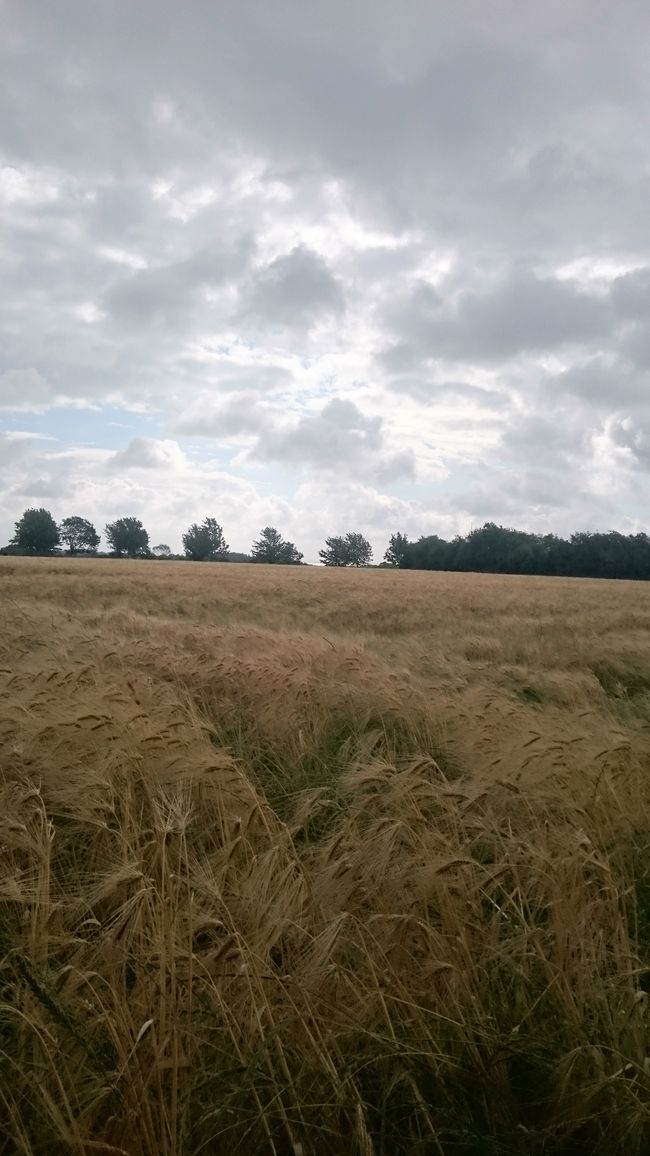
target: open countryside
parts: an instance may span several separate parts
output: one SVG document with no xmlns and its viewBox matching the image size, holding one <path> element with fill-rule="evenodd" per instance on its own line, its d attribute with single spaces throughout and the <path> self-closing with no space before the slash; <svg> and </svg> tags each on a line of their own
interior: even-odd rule
<svg viewBox="0 0 650 1156">
<path fill-rule="evenodd" d="M 647 1008 L 650 973 L 650 674 L 650 589 L 646 584 L 515 576 L 113 560 L 1 558 L 0 563 L 0 940 L 0 1153 L 196 1153 L 359 1154 L 645 1153 L 650 1135 Z"/>
</svg>

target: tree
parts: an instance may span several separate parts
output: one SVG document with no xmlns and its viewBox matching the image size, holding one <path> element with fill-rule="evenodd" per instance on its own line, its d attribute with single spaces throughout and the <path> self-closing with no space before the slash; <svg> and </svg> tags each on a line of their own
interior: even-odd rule
<svg viewBox="0 0 650 1156">
<path fill-rule="evenodd" d="M 362 534 L 350 532 L 344 537 L 338 536 L 327 538 L 325 548 L 318 553 L 325 566 L 342 567 L 353 566 L 357 567 L 370 565 L 372 558 L 372 548 L 369 542 Z"/>
<path fill-rule="evenodd" d="M 141 521 L 134 517 L 124 517 L 106 525 L 104 532 L 113 553 L 119 557 L 126 555 L 131 558 L 148 555 L 149 536 Z"/>
<path fill-rule="evenodd" d="M 67 546 L 69 555 L 73 555 L 81 552 L 88 553 L 95 553 L 100 542 L 100 538 L 91 522 L 79 516 L 71 516 L 64 519 L 60 528 L 60 537 Z"/>
<path fill-rule="evenodd" d="M 372 548 L 369 541 L 360 533 L 348 533 L 345 539 L 348 557 L 348 565 L 358 567 L 371 565 L 372 560 Z"/>
<path fill-rule="evenodd" d="M 326 539 L 324 549 L 319 551 L 319 557 L 325 566 L 336 567 L 343 567 L 348 565 L 347 549 L 345 539 L 340 536 L 334 536 Z"/>
<path fill-rule="evenodd" d="M 407 537 L 398 531 L 391 536 L 388 547 L 385 552 L 384 559 L 389 565 L 398 566 L 403 565 L 407 552 L 409 544 Z"/>
<path fill-rule="evenodd" d="M 266 563 L 291 564 L 299 564 L 303 557 L 292 542 L 284 540 L 275 527 L 266 526 L 261 532 L 260 539 L 253 544 L 251 553 L 254 561 Z"/>
<path fill-rule="evenodd" d="M 20 520 L 15 523 L 15 532 L 11 544 L 26 554 L 51 554 L 59 544 L 60 539 L 59 530 L 50 512 L 43 508 L 30 508 L 25 510 Z"/>
<path fill-rule="evenodd" d="M 166 544 L 162 543 L 152 548 L 152 552 L 156 558 L 169 559 L 172 555 L 171 548 Z"/>
<path fill-rule="evenodd" d="M 201 525 L 193 523 L 182 537 L 183 545 L 186 556 L 192 560 L 200 561 L 207 560 L 223 560 L 228 556 L 229 547 L 225 540 L 222 527 L 218 524 L 214 518 L 207 517 Z"/>
</svg>

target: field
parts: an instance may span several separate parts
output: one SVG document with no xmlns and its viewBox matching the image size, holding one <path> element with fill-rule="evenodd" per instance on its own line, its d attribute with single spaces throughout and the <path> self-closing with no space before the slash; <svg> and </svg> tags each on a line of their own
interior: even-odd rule
<svg viewBox="0 0 650 1156">
<path fill-rule="evenodd" d="M 650 585 L 473 575 L 170 563 L 5 559 L 0 567 L 0 1154 L 41 1154 L 356 1156 L 592 1153 L 640 1155 L 650 1151 L 650 1063 L 648 1041 L 650 966 Z"/>
</svg>

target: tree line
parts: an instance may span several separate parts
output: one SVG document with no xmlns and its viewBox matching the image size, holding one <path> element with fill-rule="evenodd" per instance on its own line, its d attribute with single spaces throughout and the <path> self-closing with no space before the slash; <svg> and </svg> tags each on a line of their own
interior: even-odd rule
<svg viewBox="0 0 650 1156">
<path fill-rule="evenodd" d="M 13 538 L 1 552 L 5 554 L 50 555 L 65 552 L 71 556 L 96 556 L 101 538 L 95 527 L 89 520 L 78 515 L 66 517 L 58 525 L 49 510 L 42 508 L 29 508 L 16 523 Z M 180 556 L 195 561 L 249 561 L 274 564 L 303 565 L 303 555 L 291 541 L 285 539 L 275 527 L 264 527 L 248 555 L 230 551 L 222 527 L 214 517 L 206 517 L 202 523 L 193 523 L 182 536 L 184 554 Z M 130 516 L 108 523 L 103 530 L 112 557 L 178 559 L 166 543 L 150 546 L 149 534 L 140 519 Z M 349 533 L 343 537 L 329 537 L 319 554 L 321 561 L 327 566 L 369 566 L 372 562 L 372 549 L 367 539 L 360 533 Z"/>
<path fill-rule="evenodd" d="M 566 539 L 553 534 L 537 534 L 505 527 L 489 522 L 484 525 L 450 541 L 434 535 L 420 537 L 417 541 L 409 541 L 405 535 L 398 533 L 392 535 L 386 555 L 388 563 L 404 569 L 433 570 L 625 579 L 650 579 L 650 537 L 644 533 L 625 535 L 615 531 L 603 532 L 576 532 Z"/>
<path fill-rule="evenodd" d="M 448 541 L 436 535 L 423 536 L 413 542 L 400 532 L 392 534 L 381 565 L 408 569 L 634 579 L 650 579 L 650 537 L 644 533 L 625 535 L 618 532 L 576 532 L 566 539 L 553 534 L 536 534 L 489 523 Z M 274 527 L 264 527 L 248 554 L 230 551 L 222 527 L 214 517 L 206 517 L 202 523 L 192 523 L 182 536 L 183 555 L 174 554 L 165 542 L 151 547 L 148 533 L 140 519 L 125 516 L 107 524 L 103 530 L 112 557 L 184 558 L 195 561 L 246 561 L 275 564 L 303 565 L 303 553 Z M 69 516 L 58 525 L 49 510 L 30 508 L 16 521 L 14 536 L 0 553 L 34 555 L 58 554 L 97 556 L 101 538 L 92 522 L 78 515 Z M 369 541 L 362 533 L 350 532 L 345 535 L 328 537 L 318 556 L 323 565 L 333 567 L 366 567 L 373 564 L 373 552 Z"/>
</svg>

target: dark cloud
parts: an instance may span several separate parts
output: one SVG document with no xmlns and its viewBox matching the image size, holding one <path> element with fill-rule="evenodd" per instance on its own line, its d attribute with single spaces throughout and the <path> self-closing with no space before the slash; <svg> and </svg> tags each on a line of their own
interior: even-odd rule
<svg viewBox="0 0 650 1156">
<path fill-rule="evenodd" d="M 650 268 L 644 267 L 614 279 L 611 289 L 611 296 L 615 309 L 625 318 L 629 319 L 646 321 L 650 312 Z"/>
<path fill-rule="evenodd" d="M 205 309 L 203 294 L 209 289 L 220 286 L 237 276 L 241 276 L 252 255 L 252 240 L 244 237 L 236 247 L 225 246 L 202 249 L 183 260 L 164 266 L 155 266 L 134 272 L 118 281 L 105 296 L 103 306 L 120 323 L 137 328 L 146 325 L 165 327 L 181 324 L 185 326 L 194 320 L 199 309 Z"/>
<path fill-rule="evenodd" d="M 386 321 L 399 336 L 398 341 L 384 351 L 383 363 L 390 371 L 431 358 L 470 362 L 500 362 L 521 354 L 550 352 L 597 339 L 603 332 L 608 320 L 608 302 L 601 297 L 583 291 L 573 283 L 553 278 L 542 278 L 528 271 L 517 270 L 490 286 L 461 290 L 455 298 L 446 299 L 432 286 L 421 283 L 402 301 L 386 310 Z"/>
<path fill-rule="evenodd" d="M 249 285 L 243 288 L 240 315 L 243 322 L 261 323 L 265 327 L 308 328 L 322 318 L 341 315 L 345 307 L 344 296 L 340 283 L 332 274 L 326 262 L 318 254 L 303 246 L 297 246 L 287 254 L 279 257 L 255 272 Z"/>
<path fill-rule="evenodd" d="M 544 387 L 544 392 L 553 404 L 572 398 L 580 399 L 589 405 L 606 410 L 650 401 L 650 383 L 647 377 L 636 370 L 627 361 L 616 357 L 597 355 L 576 364 L 559 374 L 550 376 Z"/>
</svg>

